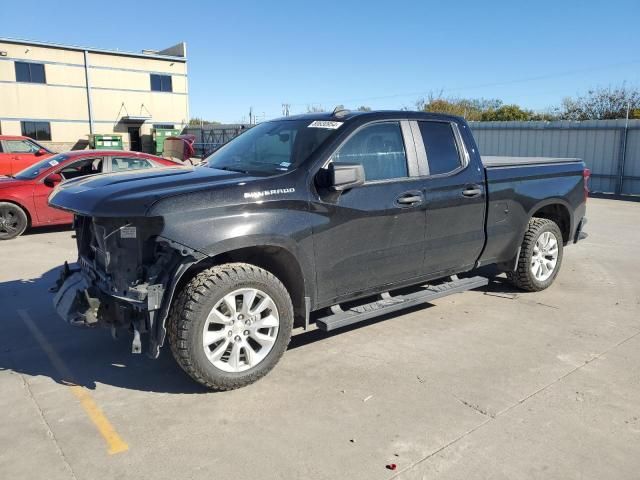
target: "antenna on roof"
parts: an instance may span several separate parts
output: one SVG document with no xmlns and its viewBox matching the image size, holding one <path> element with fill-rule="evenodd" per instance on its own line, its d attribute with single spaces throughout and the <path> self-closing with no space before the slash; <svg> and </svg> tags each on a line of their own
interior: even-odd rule
<svg viewBox="0 0 640 480">
<path fill-rule="evenodd" d="M 332 116 L 337 117 L 342 117 L 349 113 L 349 109 L 345 109 L 343 105 L 339 105 L 334 108 L 334 109 L 332 113 Z"/>
</svg>

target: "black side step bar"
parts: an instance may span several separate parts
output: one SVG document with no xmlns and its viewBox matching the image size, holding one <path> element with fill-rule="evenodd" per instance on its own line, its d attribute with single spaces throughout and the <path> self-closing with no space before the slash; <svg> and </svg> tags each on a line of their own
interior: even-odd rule
<svg viewBox="0 0 640 480">
<path fill-rule="evenodd" d="M 356 306 L 343 311 L 338 304 L 330 308 L 331 314 L 317 319 L 316 323 L 318 328 L 324 331 L 330 331 L 372 318 L 427 302 L 452 294 L 481 287 L 488 284 L 488 279 L 480 276 L 460 279 L 455 277 L 450 281 L 435 285 L 425 286 L 423 290 L 403 295 L 392 296 L 387 291 L 381 295 L 381 299 L 370 303 Z"/>
</svg>

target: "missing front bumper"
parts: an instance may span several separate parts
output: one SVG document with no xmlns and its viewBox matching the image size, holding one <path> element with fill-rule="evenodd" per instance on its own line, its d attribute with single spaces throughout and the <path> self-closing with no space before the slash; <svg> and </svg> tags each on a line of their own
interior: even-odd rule
<svg viewBox="0 0 640 480">
<path fill-rule="evenodd" d="M 100 304 L 99 300 L 90 294 L 90 284 L 84 275 L 79 271 L 73 271 L 67 270 L 68 274 L 65 278 L 61 278 L 62 282 L 59 282 L 58 290 L 53 301 L 56 312 L 67 322 L 73 325 L 80 326 L 95 326 L 98 322 L 98 311 Z"/>
</svg>

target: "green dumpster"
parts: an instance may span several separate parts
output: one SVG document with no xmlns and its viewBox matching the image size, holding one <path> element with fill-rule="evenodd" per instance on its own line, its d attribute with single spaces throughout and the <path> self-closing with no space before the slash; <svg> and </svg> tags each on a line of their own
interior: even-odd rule
<svg viewBox="0 0 640 480">
<path fill-rule="evenodd" d="M 167 137 L 170 137 L 180 135 L 181 131 L 180 129 L 171 129 L 155 128 L 153 131 L 153 138 L 155 150 L 155 155 L 161 155 L 164 150 L 164 142 Z"/>
<path fill-rule="evenodd" d="M 90 148 L 100 150 L 123 150 L 122 135 L 112 134 L 93 134 L 89 136 L 89 144 Z"/>
</svg>

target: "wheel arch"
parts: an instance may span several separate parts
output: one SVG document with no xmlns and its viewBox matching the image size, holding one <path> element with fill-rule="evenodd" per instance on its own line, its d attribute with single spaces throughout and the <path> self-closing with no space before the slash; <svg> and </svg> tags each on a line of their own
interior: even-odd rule
<svg viewBox="0 0 640 480">
<path fill-rule="evenodd" d="M 222 251 L 193 263 L 186 269 L 177 282 L 175 291 L 178 291 L 195 276 L 200 272 L 212 266 L 232 262 L 239 262 L 251 264 L 269 271 L 283 283 L 290 295 L 294 309 L 294 326 L 307 326 L 310 302 L 309 283 L 305 276 L 303 267 L 297 256 L 289 249 L 280 244 L 270 243 L 259 243 L 261 244 L 247 245 Z"/>
<path fill-rule="evenodd" d="M 548 199 L 535 205 L 529 213 L 529 219 L 536 217 L 537 218 L 544 218 L 555 222 L 559 227 L 563 237 L 563 242 L 565 245 L 569 243 L 571 238 L 571 233 L 573 230 L 573 217 L 570 205 L 566 201 L 556 198 L 554 199 Z"/>
</svg>

